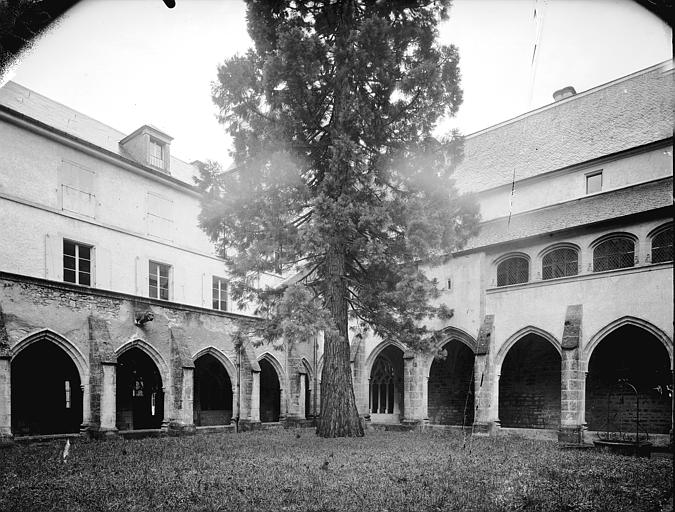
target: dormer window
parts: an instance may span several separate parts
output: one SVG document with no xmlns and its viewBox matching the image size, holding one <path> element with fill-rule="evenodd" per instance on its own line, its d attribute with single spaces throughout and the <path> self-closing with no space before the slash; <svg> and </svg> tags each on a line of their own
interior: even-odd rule
<svg viewBox="0 0 675 512">
<path fill-rule="evenodd" d="M 120 145 L 123 150 L 125 155 L 140 164 L 166 173 L 170 173 L 170 145 L 172 138 L 168 135 L 154 127 L 149 125 L 144 125 L 120 141 Z"/>
<path fill-rule="evenodd" d="M 164 153 L 163 148 L 163 144 L 156 139 L 150 137 L 149 146 L 149 163 L 154 166 L 163 169 L 165 168 L 163 155 Z"/>
</svg>

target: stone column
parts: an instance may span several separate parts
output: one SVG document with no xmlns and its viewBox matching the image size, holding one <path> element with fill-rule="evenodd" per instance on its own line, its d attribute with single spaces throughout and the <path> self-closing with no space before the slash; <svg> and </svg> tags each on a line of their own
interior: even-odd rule
<svg viewBox="0 0 675 512">
<path fill-rule="evenodd" d="M 299 381 L 299 385 L 298 408 L 298 416 L 302 419 L 304 419 L 306 415 L 305 404 L 306 387 L 305 378 L 306 373 L 298 373 Z"/>
<path fill-rule="evenodd" d="M 0 354 L 0 444 L 5 440 L 12 438 L 11 423 L 11 366 L 10 355 L 8 354 Z"/>
<path fill-rule="evenodd" d="M 490 357 L 490 349 L 493 345 L 494 323 L 494 315 L 486 315 L 479 330 L 474 362 L 474 381 L 475 399 L 474 430 L 479 433 L 493 433 L 499 428 L 498 405 L 498 390 L 499 376 L 495 374 Z"/>
<path fill-rule="evenodd" d="M 581 365 L 579 349 L 581 333 L 582 313 L 583 315 L 582 305 L 568 305 L 566 313 L 562 341 L 561 378 L 561 423 L 558 437 L 559 442 L 579 444 L 583 443 L 583 431 L 585 400 L 585 373 Z"/>
<path fill-rule="evenodd" d="M 252 370 L 252 387 L 251 391 L 250 414 L 250 422 L 260 423 L 260 371 Z"/>
<path fill-rule="evenodd" d="M 425 415 L 422 410 L 422 403 L 425 397 L 425 392 L 424 388 L 426 379 L 422 377 L 420 369 L 424 366 L 419 364 L 416 355 L 410 352 L 406 352 L 403 357 L 404 361 L 404 405 L 403 409 L 404 416 L 402 420 L 403 423 L 411 423 L 416 424 L 420 423 L 425 419 Z"/>
<path fill-rule="evenodd" d="M 117 430 L 116 425 L 116 364 L 108 362 L 101 363 L 103 375 L 102 379 L 100 403 L 100 432 L 104 435 L 114 434 Z"/>
<path fill-rule="evenodd" d="M 197 429 L 194 424 L 194 366 L 190 367 L 186 367 L 182 368 L 183 374 L 181 404 L 181 408 L 179 412 L 179 419 L 182 430 L 186 432 L 193 432 Z"/>
</svg>

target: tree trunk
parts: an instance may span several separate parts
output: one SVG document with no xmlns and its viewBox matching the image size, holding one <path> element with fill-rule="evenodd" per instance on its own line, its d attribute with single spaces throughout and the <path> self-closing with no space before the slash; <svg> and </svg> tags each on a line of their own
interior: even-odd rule
<svg viewBox="0 0 675 512">
<path fill-rule="evenodd" d="M 338 329 L 340 335 L 325 336 L 321 388 L 321 410 L 317 428 L 317 435 L 324 437 L 360 437 L 365 434 L 357 411 L 351 372 L 347 317 L 346 285 L 344 280 L 345 270 L 345 258 L 344 249 L 338 245 L 332 245 L 327 256 L 327 267 L 328 273 L 326 291 L 327 304 Z"/>
</svg>

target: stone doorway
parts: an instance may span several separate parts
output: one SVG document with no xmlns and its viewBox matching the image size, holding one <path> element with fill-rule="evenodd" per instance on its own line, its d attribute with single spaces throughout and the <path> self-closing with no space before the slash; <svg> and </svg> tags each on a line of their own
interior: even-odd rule
<svg viewBox="0 0 675 512">
<path fill-rule="evenodd" d="M 541 429 L 558 429 L 560 425 L 561 385 L 561 356 L 554 346 L 546 339 L 536 334 L 527 334 L 515 343 L 508 352 L 502 364 L 499 385 L 499 419 L 502 427 Z"/>
<path fill-rule="evenodd" d="M 68 355 L 54 343 L 48 340 L 40 340 L 31 344 L 16 355 L 11 364 L 11 413 L 12 431 L 15 436 L 72 433 L 79 432 L 82 421 L 83 402 L 80 378 L 76 365 Z"/>
<path fill-rule="evenodd" d="M 116 380 L 117 429 L 122 430 L 157 429 L 161 427 L 164 417 L 164 395 L 161 376 L 157 367 L 151 358 L 144 351 L 134 346 L 118 357 Z"/>
<path fill-rule="evenodd" d="M 640 403 L 640 433 L 661 434 L 668 434 L 672 427 L 672 400 L 669 396 L 667 386 L 672 384 L 669 354 L 659 339 L 641 327 L 633 325 L 625 325 L 613 331 L 603 338 L 591 354 L 586 381 L 586 408 L 585 413 L 588 430 L 595 431 L 606 431 L 609 420 L 609 431 L 620 431 L 629 434 L 635 434 L 636 406 L 636 395 L 627 389 L 623 392 L 615 387 L 618 379 L 627 379 L 637 389 Z M 613 390 L 611 399 L 608 395 Z"/>
<path fill-rule="evenodd" d="M 223 364 L 210 354 L 204 354 L 195 360 L 194 387 L 194 422 L 196 426 L 228 425 L 231 421 L 233 408 L 233 396 L 231 380 Z"/>
<path fill-rule="evenodd" d="M 260 416 L 261 422 L 278 422 L 280 418 L 281 389 L 278 374 L 271 363 L 264 358 L 259 361 L 259 365 L 261 370 L 260 375 Z"/>
<path fill-rule="evenodd" d="M 369 390 L 369 409 L 372 422 L 399 423 L 403 417 L 404 412 L 403 407 L 404 400 L 403 391 L 403 351 L 397 347 L 389 345 L 377 356 L 370 373 Z"/>
<path fill-rule="evenodd" d="M 474 400 L 473 379 L 474 353 L 467 345 L 458 340 L 451 340 L 442 347 L 446 354 L 445 360 L 438 358 L 433 361 L 430 369 L 428 383 L 428 416 L 431 424 L 458 425 L 472 425 L 474 416 Z"/>
</svg>

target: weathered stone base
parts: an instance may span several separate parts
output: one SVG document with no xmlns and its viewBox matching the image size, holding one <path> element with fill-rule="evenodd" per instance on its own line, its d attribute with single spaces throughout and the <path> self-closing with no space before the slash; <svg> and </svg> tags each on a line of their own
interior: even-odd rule
<svg viewBox="0 0 675 512">
<path fill-rule="evenodd" d="M 499 422 L 493 422 L 478 422 L 474 423 L 473 430 L 474 434 L 483 435 L 497 435 L 500 430 L 500 426 Z"/>
<path fill-rule="evenodd" d="M 315 421 L 312 419 L 300 418 L 288 417 L 283 423 L 284 428 L 288 429 L 291 428 L 311 428 L 315 427 Z"/>
<path fill-rule="evenodd" d="M 119 433 L 117 429 L 102 429 L 90 428 L 86 433 L 88 437 L 98 440 L 116 439 L 120 437 Z"/>
<path fill-rule="evenodd" d="M 261 422 L 257 421 L 244 420 L 240 420 L 238 426 L 240 432 L 243 432 L 259 430 L 263 430 L 263 425 Z"/>
<path fill-rule="evenodd" d="M 194 424 L 186 425 L 178 423 L 171 422 L 168 426 L 167 432 L 169 436 L 174 436 L 172 437 L 187 435 L 194 435 L 196 432 L 196 428 Z"/>
<path fill-rule="evenodd" d="M 583 444 L 583 427 L 580 425 L 576 426 L 569 426 L 561 427 L 558 433 L 558 441 L 563 444 Z"/>
</svg>

